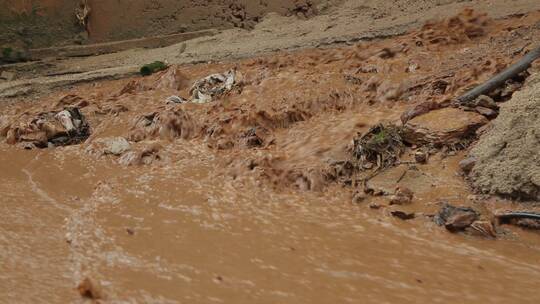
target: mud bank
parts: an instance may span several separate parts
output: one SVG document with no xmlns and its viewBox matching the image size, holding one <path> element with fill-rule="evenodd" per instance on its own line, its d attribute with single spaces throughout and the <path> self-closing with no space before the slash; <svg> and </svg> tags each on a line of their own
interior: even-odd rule
<svg viewBox="0 0 540 304">
<path fill-rule="evenodd" d="M 0 14 L 0 37 L 1 45 L 11 45 L 15 47 L 38 48 L 61 44 L 86 43 L 94 43 L 163 35 L 214 28 L 221 29 L 236 27 L 248 29 L 253 28 L 267 13 L 272 12 L 282 15 L 294 15 L 303 18 L 311 17 L 317 13 L 317 4 L 324 2 L 331 6 L 342 1 L 308 1 L 286 0 L 252 1 L 150 1 L 140 0 L 127 2 L 102 0 L 68 1 L 63 0 L 41 1 L 10 1 L 2 0 L 0 4 L 3 8 Z M 80 3 L 87 5 L 84 24 L 76 18 L 76 13 L 86 9 Z"/>
</svg>

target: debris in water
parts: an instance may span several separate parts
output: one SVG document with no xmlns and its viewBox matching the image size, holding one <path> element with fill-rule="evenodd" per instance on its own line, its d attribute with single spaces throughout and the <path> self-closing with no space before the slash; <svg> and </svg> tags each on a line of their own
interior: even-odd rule
<svg viewBox="0 0 540 304">
<path fill-rule="evenodd" d="M 369 206 L 370 210 L 371 209 L 377 210 L 383 208 L 381 207 L 385 207 L 383 205 L 375 203 L 370 203 Z"/>
<path fill-rule="evenodd" d="M 468 207 L 456 207 L 449 204 L 445 203 L 439 212 L 435 217 L 435 222 L 439 225 L 444 225 L 446 229 L 452 232 L 455 232 L 464 230 L 470 226 L 479 218 L 479 213 L 473 209 Z"/>
<path fill-rule="evenodd" d="M 181 97 L 174 95 L 172 95 L 166 99 L 166 103 L 169 104 L 183 104 L 188 102 L 189 101 Z"/>
<path fill-rule="evenodd" d="M 195 82 L 190 90 L 191 102 L 196 103 L 207 103 L 212 101 L 213 97 L 219 96 L 231 90 L 237 83 L 237 72 L 233 69 L 221 74 L 213 74 L 206 77 Z"/>
<path fill-rule="evenodd" d="M 523 212 L 509 212 L 496 215 L 497 220 L 501 224 L 510 224 L 530 229 L 540 229 L 540 213 L 532 212 L 527 212 L 521 211 Z"/>
<path fill-rule="evenodd" d="M 78 285 L 77 289 L 82 297 L 88 298 L 89 299 L 96 300 L 103 299 L 104 297 L 103 291 L 100 282 L 92 279 L 88 277 L 87 277 Z"/>
<path fill-rule="evenodd" d="M 395 194 L 390 197 L 390 205 L 402 205 L 411 203 L 413 198 L 414 194 L 411 190 L 405 187 L 401 186 L 397 186 L 396 189 Z"/>
<path fill-rule="evenodd" d="M 26 148 L 34 147 L 43 148 L 50 146 L 61 146 L 77 144 L 87 139 L 90 134 L 90 127 L 84 116 L 77 107 L 68 107 L 58 112 L 45 112 L 41 113 L 27 121 L 23 121 L 8 127 L 6 134 L 6 142 L 9 144 L 21 143 Z"/>
<path fill-rule="evenodd" d="M 177 109 L 170 109 L 159 112 L 154 112 L 142 115 L 135 120 L 131 131 L 128 137 L 130 141 L 138 142 L 147 138 L 154 138 L 159 137 L 165 139 L 173 140 L 177 138 L 189 139 L 195 135 L 197 126 L 191 115 L 181 109 L 175 108 Z"/>
<path fill-rule="evenodd" d="M 129 142 L 124 138 L 122 137 L 110 137 L 106 138 L 102 138 L 96 139 L 93 143 L 93 145 L 97 145 L 102 154 L 110 154 L 118 156 L 130 150 L 131 146 Z"/>
<path fill-rule="evenodd" d="M 478 221 L 473 222 L 470 227 L 471 228 L 473 232 L 480 234 L 481 236 L 495 238 L 497 235 L 496 231 L 493 225 L 490 221 L 480 221 L 476 220 Z"/>
<path fill-rule="evenodd" d="M 402 220 L 410 220 L 415 218 L 415 213 L 408 213 L 403 211 L 395 210 L 397 211 L 392 211 L 389 213 L 393 216 L 398 218 Z"/>
<path fill-rule="evenodd" d="M 405 148 L 402 140 L 401 131 L 399 127 L 392 125 L 386 125 L 378 124 L 370 129 L 368 132 L 354 139 L 354 146 L 353 154 L 362 164 L 368 162 L 375 163 L 378 168 L 384 168 L 392 166 L 399 160 L 400 155 L 404 152 Z"/>
<path fill-rule="evenodd" d="M 358 191 L 354 193 L 352 199 L 352 203 L 357 204 L 358 204 L 362 202 L 367 198 L 367 195 L 361 191 Z"/>
<path fill-rule="evenodd" d="M 155 143 L 146 147 L 141 150 L 131 151 L 126 153 L 118 160 L 119 164 L 126 166 L 148 165 L 154 162 L 154 161 L 164 159 L 158 152 L 163 148 L 159 144 Z"/>
<path fill-rule="evenodd" d="M 415 160 L 417 163 L 424 164 L 427 162 L 429 156 L 427 155 L 429 154 L 424 151 L 419 150 L 414 153 Z"/>
</svg>

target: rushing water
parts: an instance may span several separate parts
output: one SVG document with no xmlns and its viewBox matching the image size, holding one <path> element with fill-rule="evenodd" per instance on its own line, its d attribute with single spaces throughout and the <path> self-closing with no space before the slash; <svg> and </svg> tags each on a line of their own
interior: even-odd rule
<svg viewBox="0 0 540 304">
<path fill-rule="evenodd" d="M 339 188 L 331 188 L 321 193 L 277 192 L 247 180 L 240 183 L 214 174 L 213 169 L 217 164 L 212 153 L 204 149 L 175 151 L 175 160 L 170 164 L 136 169 L 121 167 L 106 160 L 91 162 L 75 149 L 28 151 L 3 147 L 0 156 L 2 207 L 0 233 L 0 294 L 4 303 L 70 302 L 79 300 L 75 287 L 86 275 L 102 282 L 108 301 L 168 303 L 181 302 L 274 303 L 443 302 L 536 303 L 540 298 L 536 292 L 540 281 L 540 249 L 537 235 L 525 235 L 519 240 L 488 240 L 451 234 L 423 220 L 403 222 L 386 216 L 383 212 L 351 205 L 349 197 Z"/>
</svg>

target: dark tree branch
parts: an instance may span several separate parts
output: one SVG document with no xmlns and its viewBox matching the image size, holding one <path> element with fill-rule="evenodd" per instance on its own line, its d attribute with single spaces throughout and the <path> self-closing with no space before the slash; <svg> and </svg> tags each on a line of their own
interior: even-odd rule
<svg viewBox="0 0 540 304">
<path fill-rule="evenodd" d="M 504 84 L 507 80 L 512 78 L 516 76 L 529 68 L 532 62 L 533 62 L 540 57 L 540 46 L 532 50 L 521 59 L 517 62 L 484 83 L 480 85 L 469 91 L 463 95 L 457 98 L 457 101 L 461 103 L 466 103 L 474 100 L 481 95 L 487 94 L 488 93 Z"/>
</svg>

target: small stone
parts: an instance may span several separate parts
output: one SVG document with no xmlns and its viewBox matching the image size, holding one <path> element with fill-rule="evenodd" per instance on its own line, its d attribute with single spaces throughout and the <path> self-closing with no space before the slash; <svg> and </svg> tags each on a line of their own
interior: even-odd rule
<svg viewBox="0 0 540 304">
<path fill-rule="evenodd" d="M 0 74 L 0 78 L 5 80 L 7 81 L 11 81 L 15 79 L 16 75 L 15 73 L 6 71 L 4 71 Z"/>
<path fill-rule="evenodd" d="M 395 211 L 391 211 L 391 215 L 400 219 L 405 220 L 410 220 L 415 218 L 415 214 L 413 213 L 409 213 L 402 211 L 397 210 Z"/>
<path fill-rule="evenodd" d="M 489 108 L 484 107 L 480 106 L 477 106 L 475 109 L 478 113 L 488 118 L 495 118 L 498 114 L 496 111 Z"/>
<path fill-rule="evenodd" d="M 88 277 L 87 277 L 78 285 L 77 289 L 82 297 L 83 297 L 94 300 L 103 299 L 103 293 L 102 288 L 99 282 L 92 279 Z"/>
<path fill-rule="evenodd" d="M 372 209 L 377 210 L 382 208 L 383 206 L 381 204 L 373 203 L 375 202 L 369 204 L 369 208 Z"/>
<path fill-rule="evenodd" d="M 118 156 L 123 154 L 131 149 L 131 145 L 130 144 L 125 138 L 121 137 L 109 137 L 111 138 L 107 138 L 97 139 L 96 142 L 97 143 L 102 146 L 102 152 L 105 154 L 110 154 Z"/>
<path fill-rule="evenodd" d="M 477 233 L 482 236 L 495 238 L 496 236 L 496 232 L 494 227 L 492 223 L 488 221 L 476 221 L 471 224 L 470 228 L 476 233 Z"/>
<path fill-rule="evenodd" d="M 414 155 L 415 159 L 416 162 L 422 164 L 426 163 L 428 158 L 428 154 L 422 151 L 416 151 Z"/>
<path fill-rule="evenodd" d="M 446 229 L 452 232 L 462 231 L 470 226 L 478 219 L 479 215 L 474 209 L 467 207 L 456 207 L 445 203 L 439 212 L 435 217 L 435 222 L 440 225 L 444 225 Z"/>
<path fill-rule="evenodd" d="M 467 174 L 473 169 L 476 163 L 476 158 L 472 157 L 469 157 L 459 162 L 459 166 L 462 171 Z"/>
<path fill-rule="evenodd" d="M 402 205 L 411 203 L 413 198 L 414 194 L 411 190 L 405 187 L 399 186 L 396 189 L 395 194 L 390 197 L 390 205 Z"/>
<path fill-rule="evenodd" d="M 367 197 L 368 196 L 364 193 L 360 192 L 355 192 L 352 199 L 352 203 L 357 204 L 358 204 L 364 201 Z"/>
<path fill-rule="evenodd" d="M 369 170 L 373 168 L 374 167 L 373 163 L 367 162 L 368 163 L 364 163 L 362 167 L 365 169 Z"/>
<path fill-rule="evenodd" d="M 494 110 L 498 110 L 500 108 L 499 107 L 495 101 L 490 97 L 485 95 L 481 95 L 474 101 L 474 105 L 477 106 L 486 108 Z"/>
<path fill-rule="evenodd" d="M 134 229 L 130 228 L 126 228 L 126 233 L 127 231 L 128 235 L 134 235 L 135 233 Z"/>
</svg>

